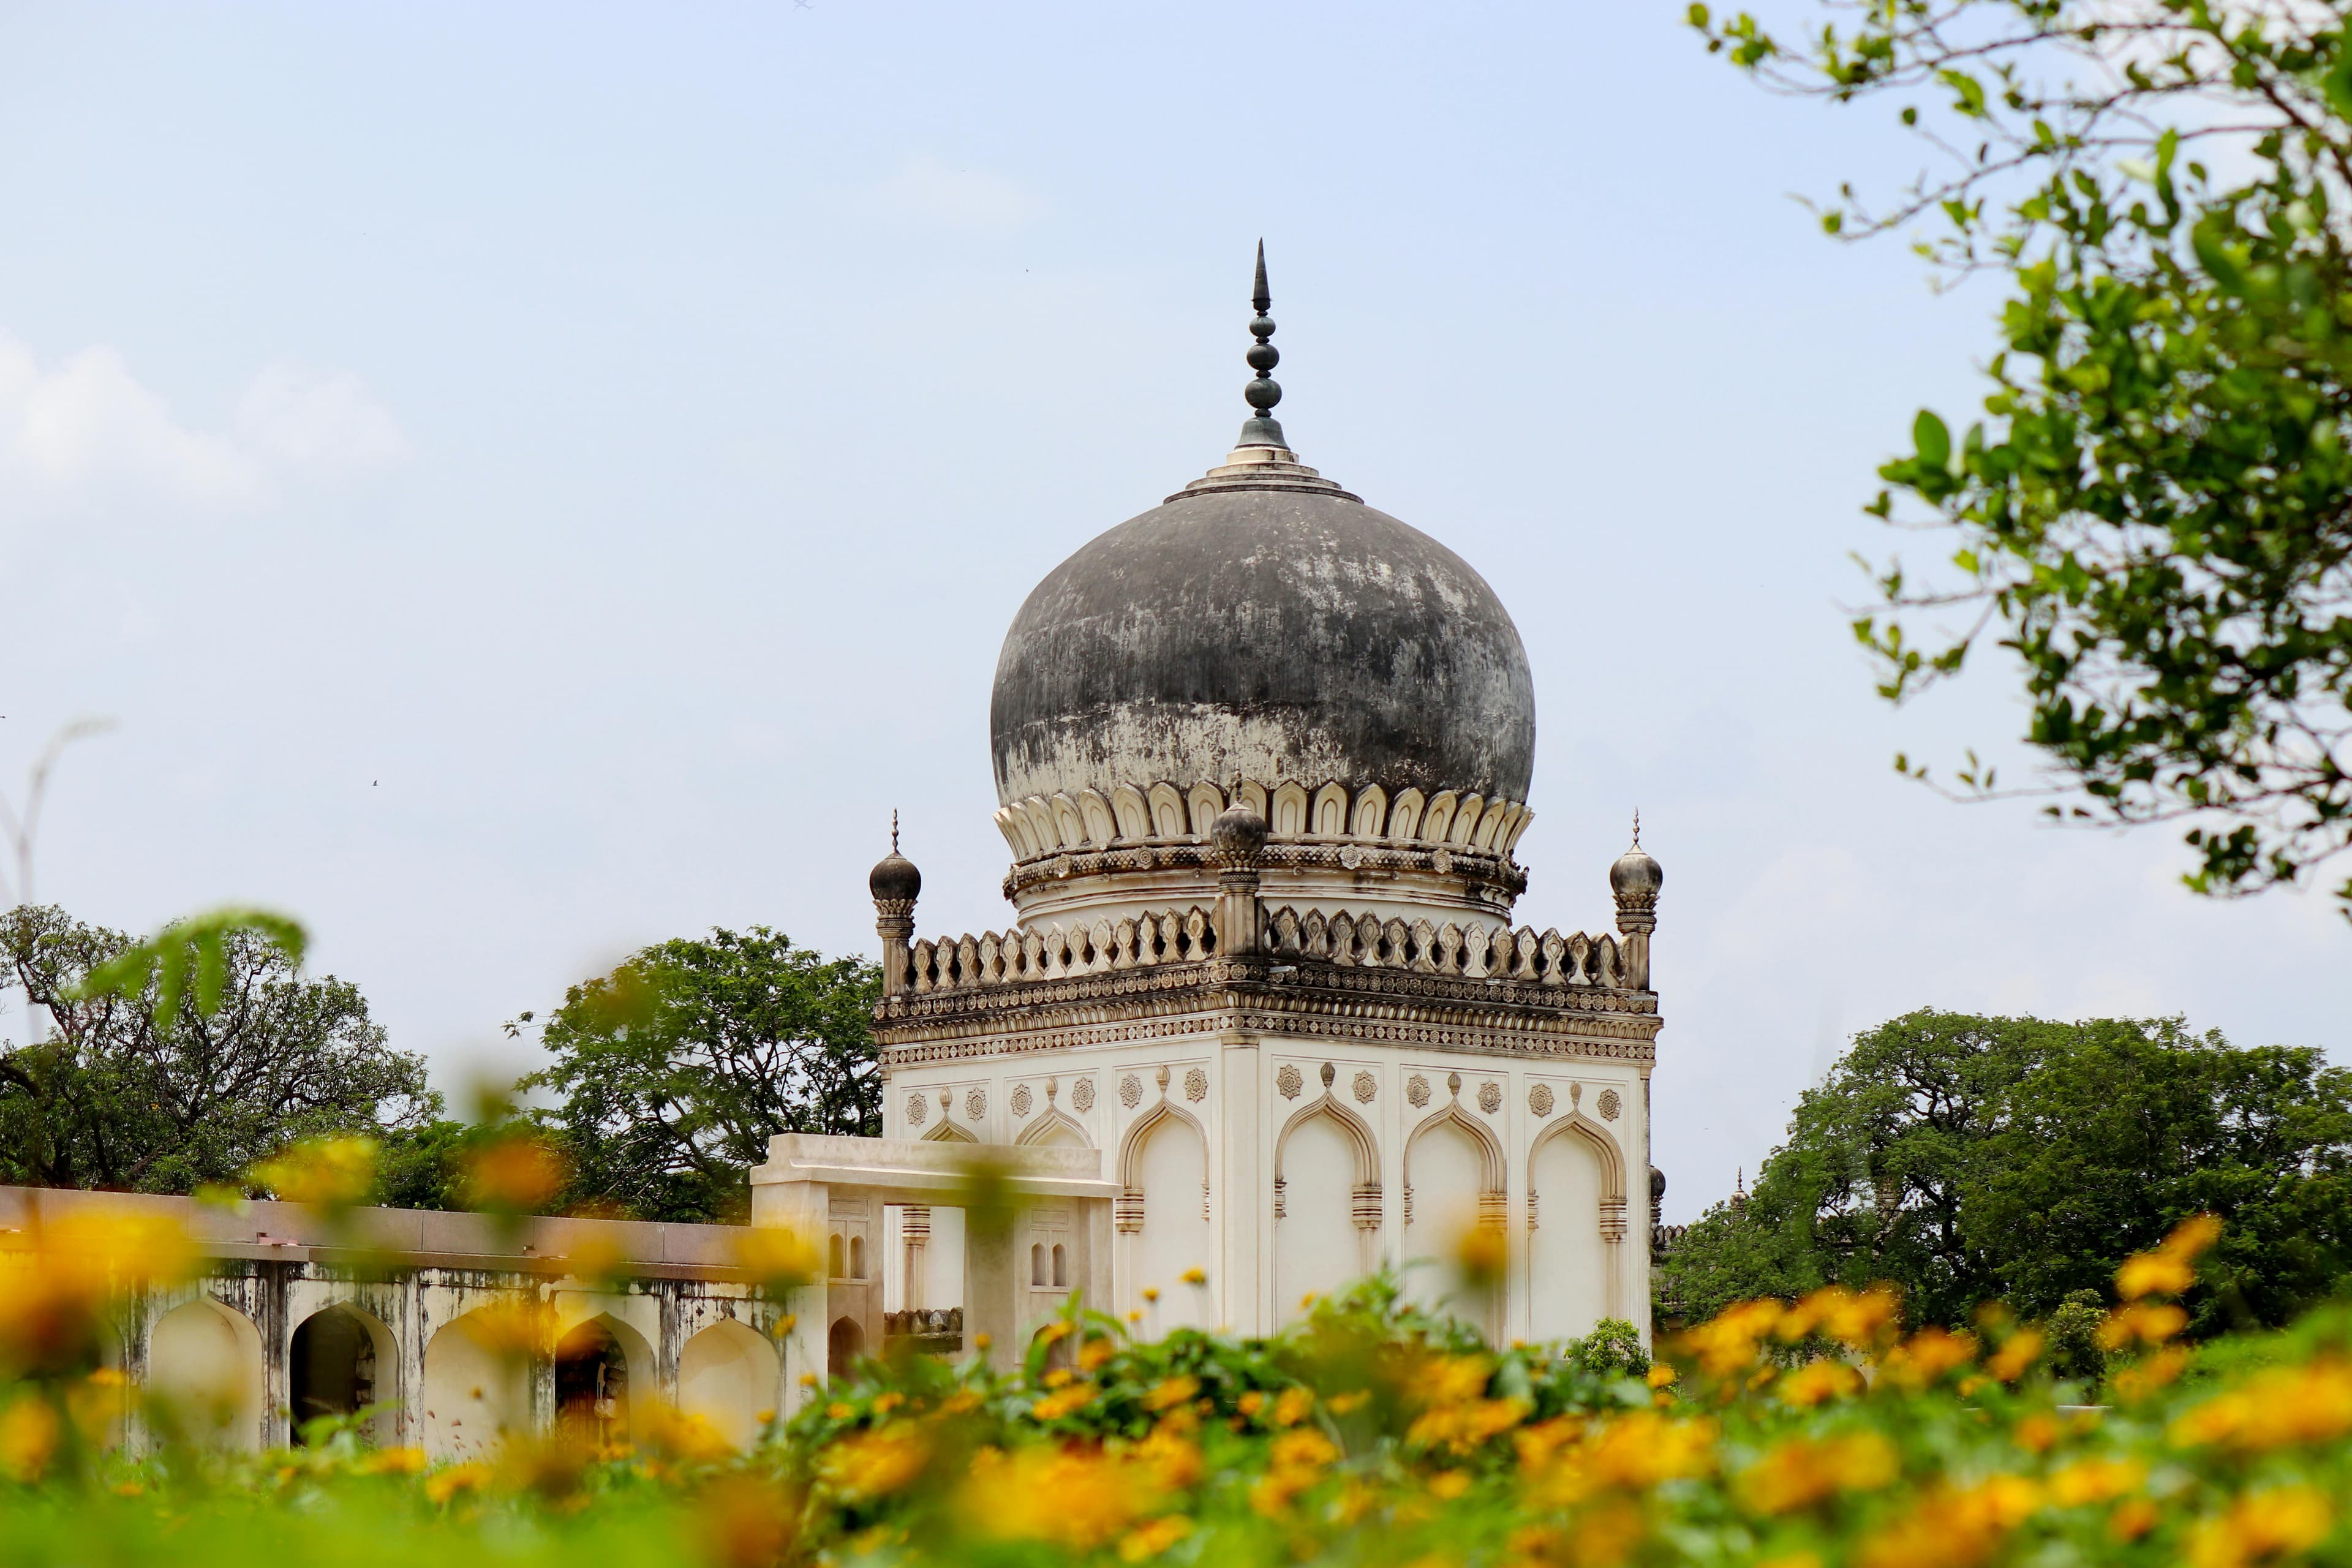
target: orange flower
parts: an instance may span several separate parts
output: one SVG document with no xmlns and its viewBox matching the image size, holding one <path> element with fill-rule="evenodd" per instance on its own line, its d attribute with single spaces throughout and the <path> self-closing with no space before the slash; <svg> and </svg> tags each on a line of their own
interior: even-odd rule
<svg viewBox="0 0 2352 1568">
<path fill-rule="evenodd" d="M 916 1427 L 903 1421 L 845 1436 L 830 1445 L 819 1458 L 819 1473 L 835 1490 L 859 1500 L 886 1495 L 904 1489 L 922 1474 L 929 1457 L 929 1443 Z"/>
<path fill-rule="evenodd" d="M 53 1405 L 37 1394 L 27 1391 L 0 1414 L 0 1475 L 24 1485 L 37 1482 L 44 1477 L 58 1447 L 63 1426 Z"/>
<path fill-rule="evenodd" d="M 1146 1523 L 1126 1535 L 1119 1542 L 1118 1554 L 1125 1563 L 1139 1563 L 1160 1554 L 1192 1532 L 1192 1521 L 1183 1514 L 1170 1514 Z"/>
<path fill-rule="evenodd" d="M 1973 1489 L 1933 1492 L 1865 1540 L 1856 1558 L 1860 1568 L 1971 1568 L 1990 1556 L 2010 1532 L 2040 1505 L 2040 1489 L 2023 1476 L 1994 1476 Z"/>
<path fill-rule="evenodd" d="M 466 1159 L 462 1186 L 468 1207 L 511 1213 L 530 1213 L 547 1205 L 562 1189 L 569 1174 L 563 1157 L 542 1139 L 526 1131 L 501 1136 L 475 1151 Z"/>
<path fill-rule="evenodd" d="M 2147 1467 L 2141 1461 L 2086 1459 L 2063 1468 L 2050 1479 L 2050 1497 L 2054 1503 L 2068 1507 L 2108 1501 L 2138 1489 L 2147 1478 Z"/>
<path fill-rule="evenodd" d="M 1862 1389 L 1864 1380 L 1856 1370 L 1843 1362 L 1819 1358 L 1805 1364 L 1781 1381 L 1778 1394 L 1784 1402 L 1806 1409 L 1830 1399 L 1849 1397 Z"/>
<path fill-rule="evenodd" d="M 2097 1340 L 2102 1348 L 2111 1351 L 2120 1350 L 2138 1341 L 2153 1346 L 2168 1342 L 2187 1327 L 2188 1314 L 2174 1304 L 2140 1301 L 2120 1308 L 2109 1315 L 2098 1331 Z"/>
<path fill-rule="evenodd" d="M 2015 1382 L 2039 1361 L 2045 1342 L 2044 1336 L 2040 1330 L 2028 1327 L 2012 1331 L 1995 1354 L 1986 1362 L 1986 1370 L 1993 1377 L 2003 1384 Z"/>
<path fill-rule="evenodd" d="M 1879 1489 L 1892 1483 L 1900 1474 L 1900 1459 L 1890 1442 L 1874 1432 L 1864 1431 L 1819 1440 L 1797 1436 L 1783 1442 L 1738 1477 L 1738 1490 L 1750 1510 L 1770 1516 L 1814 1505 L 1841 1493 Z"/>
<path fill-rule="evenodd" d="M 2214 1445 L 2242 1452 L 2262 1452 L 2284 1447 L 2329 1442 L 2352 1434 L 2352 1363 L 2332 1356 L 2304 1366 L 2271 1368 L 2252 1375 L 2237 1388 L 2199 1405 L 2178 1418 L 2169 1428 L 2170 1440 L 2179 1447 Z"/>
<path fill-rule="evenodd" d="M 2188 1366 L 2190 1352 L 2184 1347 L 2173 1344 L 2161 1349 L 2139 1362 L 2116 1372 L 2110 1382 L 2116 1402 L 2126 1405 L 2136 1404 L 2174 1382 Z"/>
<path fill-rule="evenodd" d="M 1881 1365 L 1887 1376 L 1898 1384 L 1916 1392 L 1933 1384 L 1948 1372 L 1974 1361 L 1977 1346 L 1973 1334 L 1951 1332 L 1939 1327 L 1931 1326 L 1921 1331 L 1889 1352 Z"/>
<path fill-rule="evenodd" d="M 1200 1392 L 1201 1384 L 1195 1376 L 1184 1375 L 1161 1381 L 1145 1394 L 1141 1402 L 1146 1409 L 1156 1413 L 1190 1401 Z"/>
<path fill-rule="evenodd" d="M 1783 1309 L 1778 1301 L 1760 1300 L 1735 1304 L 1706 1323 L 1686 1331 L 1682 1342 L 1695 1352 L 1704 1370 L 1714 1378 L 1725 1378 L 1741 1373 L 1754 1363 L 1759 1340 L 1771 1333 L 1781 1321 Z"/>
<path fill-rule="evenodd" d="M 281 1199 L 337 1211 L 362 1204 L 374 1193 L 380 1149 L 376 1140 L 362 1136 L 306 1138 L 290 1144 L 275 1156 L 257 1163 L 247 1172 L 247 1178 Z"/>
<path fill-rule="evenodd" d="M 734 1238 L 735 1260 L 764 1291 L 776 1292 L 800 1288 L 821 1277 L 825 1263 L 817 1245 L 792 1227 L 772 1225 L 758 1225 L 743 1227 Z"/>
<path fill-rule="evenodd" d="M 2116 1277 L 2118 1294 L 2128 1302 L 2150 1294 L 2176 1295 L 2187 1290 L 2194 1281 L 2194 1260 L 2219 1237 L 2221 1223 L 2210 1215 L 2199 1215 L 2182 1222 L 2155 1251 L 2132 1256 L 2119 1268 Z"/>
<path fill-rule="evenodd" d="M 1091 1384 L 1078 1384 L 1038 1400 L 1031 1408 L 1032 1416 L 1040 1421 L 1055 1420 L 1083 1408 L 1094 1400 L 1097 1391 Z"/>
<path fill-rule="evenodd" d="M 2333 1510 L 2326 1496 L 2311 1487 L 2297 1486 L 2242 1494 L 2224 1514 L 2200 1521 L 2189 1535 L 2186 1557 L 2193 1568 L 2239 1568 L 2297 1554 L 2320 1542 L 2333 1526 Z"/>
<path fill-rule="evenodd" d="M 1291 1387 L 1282 1391 L 1276 1397 L 1272 1423 L 1278 1427 L 1293 1426 L 1304 1419 L 1313 1409 L 1314 1396 L 1311 1391 L 1303 1387 Z"/>
</svg>

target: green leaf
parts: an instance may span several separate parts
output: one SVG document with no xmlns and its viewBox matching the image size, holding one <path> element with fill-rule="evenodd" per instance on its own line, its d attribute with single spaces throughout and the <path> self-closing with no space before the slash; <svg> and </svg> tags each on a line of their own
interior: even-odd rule
<svg viewBox="0 0 2352 1568">
<path fill-rule="evenodd" d="M 1913 436 L 1919 463 L 1939 469 L 1948 467 L 1951 446 L 1948 429 L 1942 420 L 1932 411 L 1922 409 L 1914 420 Z"/>
</svg>

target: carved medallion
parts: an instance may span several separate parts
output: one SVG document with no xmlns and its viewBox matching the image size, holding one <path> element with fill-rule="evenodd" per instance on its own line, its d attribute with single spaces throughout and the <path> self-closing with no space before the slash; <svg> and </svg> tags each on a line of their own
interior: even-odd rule
<svg viewBox="0 0 2352 1568">
<path fill-rule="evenodd" d="M 1434 871 L 1441 876 L 1450 874 L 1454 867 L 1453 858 L 1447 850 L 1442 847 L 1433 852 L 1432 858 L 1432 865 Z"/>
<path fill-rule="evenodd" d="M 977 1121 L 984 1115 L 986 1105 L 985 1090 L 975 1087 L 968 1092 L 965 1100 L 965 1108 L 969 1117 Z"/>
<path fill-rule="evenodd" d="M 1205 1098 L 1209 1086 L 1206 1073 L 1199 1068 L 1193 1068 L 1186 1073 L 1183 1085 L 1185 1096 L 1188 1100 L 1198 1102 Z"/>
<path fill-rule="evenodd" d="M 1538 1083 L 1530 1088 L 1528 1100 L 1530 1110 L 1539 1119 L 1548 1117 L 1554 1108 L 1555 1100 L 1553 1090 L 1548 1084 Z"/>
<path fill-rule="evenodd" d="M 1612 1121 L 1618 1118 L 1622 1110 L 1622 1100 L 1616 1090 L 1610 1089 L 1601 1091 L 1597 1100 L 1597 1107 L 1601 1115 L 1604 1120 Z"/>
<path fill-rule="evenodd" d="M 919 1092 L 908 1096 L 906 1107 L 906 1119 L 911 1126 L 921 1126 L 926 1120 L 928 1112 L 928 1103 L 925 1096 Z"/>
<path fill-rule="evenodd" d="M 1295 1064 L 1285 1063 L 1278 1068 L 1276 1080 L 1278 1090 L 1286 1099 L 1296 1099 L 1303 1090 L 1303 1076 Z"/>
<path fill-rule="evenodd" d="M 1339 854 L 1339 861 L 1343 868 L 1351 871 L 1360 868 L 1364 863 L 1365 857 L 1362 850 L 1357 846 L 1349 845 L 1343 847 Z"/>
<path fill-rule="evenodd" d="M 1119 1087 L 1119 1097 L 1122 1103 L 1130 1110 L 1138 1106 L 1143 1091 L 1141 1081 L 1134 1073 L 1129 1073 L 1122 1078 Z"/>
<path fill-rule="evenodd" d="M 1430 1084 L 1425 1077 L 1416 1074 L 1408 1081 L 1407 1095 L 1409 1102 L 1415 1108 L 1424 1107 L 1429 1101 L 1432 1092 Z"/>
<path fill-rule="evenodd" d="M 1477 1104 L 1482 1110 L 1490 1115 L 1497 1112 L 1503 1101 L 1503 1092 L 1498 1083 L 1489 1080 L 1482 1083 L 1477 1094 Z"/>
<path fill-rule="evenodd" d="M 1010 1100 L 1011 1109 L 1016 1117 L 1026 1117 L 1030 1112 L 1034 1102 L 1030 1088 L 1025 1084 L 1017 1086 L 1011 1094 Z"/>
<path fill-rule="evenodd" d="M 1082 1114 L 1090 1110 L 1095 1100 L 1095 1090 L 1091 1078 L 1083 1078 L 1076 1082 L 1072 1090 L 1074 1107 Z"/>
<path fill-rule="evenodd" d="M 1065 853 L 1055 859 L 1051 867 L 1052 874 L 1058 879 L 1066 879 L 1071 874 L 1073 869 L 1071 858 Z"/>
<path fill-rule="evenodd" d="M 1378 1083 L 1374 1075 L 1370 1070 L 1360 1070 L 1353 1079 L 1353 1091 L 1356 1099 L 1360 1102 L 1370 1104 L 1377 1094 Z"/>
</svg>

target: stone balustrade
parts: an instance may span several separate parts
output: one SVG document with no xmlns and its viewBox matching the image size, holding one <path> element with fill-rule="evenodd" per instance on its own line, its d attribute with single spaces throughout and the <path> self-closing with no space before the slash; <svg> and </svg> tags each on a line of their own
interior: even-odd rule
<svg viewBox="0 0 2352 1568">
<path fill-rule="evenodd" d="M 1622 949 L 1615 936 L 1501 928 L 1377 917 L 1284 908 L 1264 910 L 1262 949 L 1268 956 L 1322 959 L 1338 965 L 1395 969 L 1469 978 L 1495 978 L 1544 985 L 1630 988 Z"/>
<path fill-rule="evenodd" d="M 908 990 L 919 994 L 1036 981 L 1201 960 L 1213 954 L 1217 945 L 1211 912 L 1202 907 L 1105 919 L 1066 929 L 1057 924 L 1026 931 L 1017 930 L 913 942 L 908 951 Z"/>
</svg>

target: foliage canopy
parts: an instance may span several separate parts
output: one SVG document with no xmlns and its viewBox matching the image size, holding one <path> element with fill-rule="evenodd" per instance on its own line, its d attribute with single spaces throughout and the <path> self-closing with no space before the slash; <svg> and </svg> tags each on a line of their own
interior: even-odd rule
<svg viewBox="0 0 2352 1568">
<path fill-rule="evenodd" d="M 2217 1032 L 2195 1036 L 2177 1019 L 2062 1023 L 1916 1011 L 1859 1036 L 1823 1084 L 1801 1098 L 1784 1145 L 1769 1157 L 1745 1203 L 1719 1205 L 1689 1227 L 1661 1274 L 1661 1295 L 1679 1312 L 1703 1318 L 1738 1300 L 1885 1279 L 1900 1285 L 1915 1321 L 1963 1326 L 1979 1303 L 1997 1300 L 2025 1317 L 2048 1316 L 2074 1291 L 2101 1289 L 2122 1258 L 2199 1212 L 2221 1215 L 2229 1228 L 2187 1303 L 2200 1334 L 2239 1324 L 2281 1324 L 2338 1288 L 2352 1270 L 2352 1075 L 2308 1047 L 2234 1048 Z"/>
<path fill-rule="evenodd" d="M 1832 234 L 1926 233 L 1918 248 L 1952 273 L 1995 272 L 2008 288 L 1982 418 L 1961 432 L 1932 411 L 1918 414 L 1911 454 L 1885 466 L 1877 515 L 1951 536 L 1947 569 L 1925 578 L 1895 561 L 1874 574 L 1877 604 L 1854 621 L 1894 701 L 1958 674 L 1982 643 L 2018 658 L 2051 812 L 2074 822 L 2183 822 L 2198 891 L 2226 895 L 2289 882 L 2352 845 L 2352 55 L 2341 6 L 2265 0 L 2219 7 L 2200 0 L 1826 0 L 1827 21 L 1783 34 L 1749 15 L 1688 14 L 1711 47 L 1772 89 L 1837 103 L 1891 103 L 1932 159 L 1916 184 L 1883 204 L 1845 190 L 1822 220 Z M 1957 782 L 1969 794 L 2000 793 L 1995 772 L 1971 755 Z M 2352 877 L 2335 889 L 2352 918 Z"/>
</svg>

